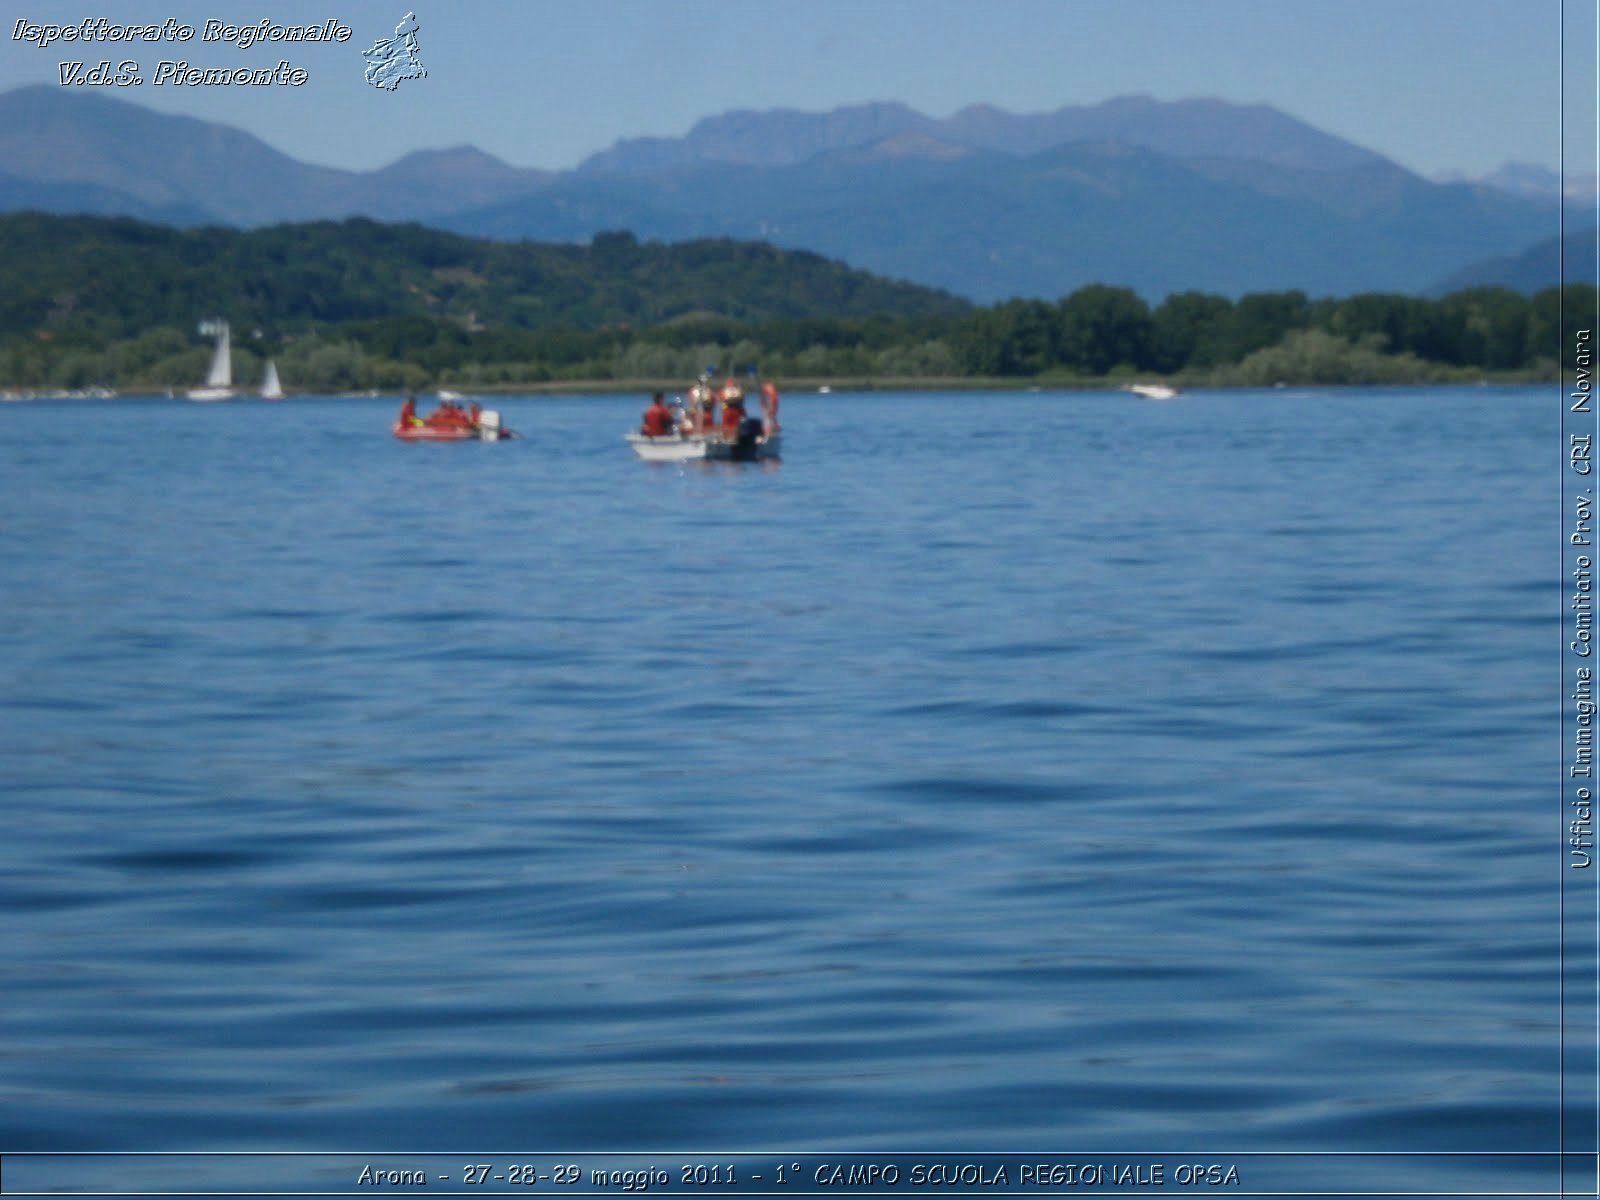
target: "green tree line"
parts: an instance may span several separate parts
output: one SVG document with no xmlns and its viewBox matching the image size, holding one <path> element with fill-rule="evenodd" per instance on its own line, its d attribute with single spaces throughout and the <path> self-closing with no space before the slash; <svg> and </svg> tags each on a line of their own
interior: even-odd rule
<svg viewBox="0 0 1600 1200">
<path fill-rule="evenodd" d="M 196 322 L 222 316 L 234 329 L 236 378 L 247 382 L 271 354 L 291 390 L 497 386 L 583 380 L 683 380 L 709 366 L 721 371 L 757 368 L 770 378 L 1104 381 L 1145 374 L 1218 384 L 1357 383 L 1477 377 L 1547 377 L 1597 305 L 1594 287 L 1577 284 L 1528 296 L 1503 288 L 1473 288 L 1434 298 L 1379 293 L 1316 300 L 1297 290 L 1226 296 L 1186 291 L 1152 305 L 1128 288 L 1091 284 L 1053 301 L 1019 298 L 981 308 L 934 289 L 884 280 L 808 253 L 721 239 L 661 246 L 618 233 L 598 235 L 589 246 L 497 243 L 364 220 L 287 225 L 254 231 L 173 229 L 118 219 L 13 214 L 0 218 L 0 387 L 184 387 L 199 380 L 210 352 Z"/>
</svg>

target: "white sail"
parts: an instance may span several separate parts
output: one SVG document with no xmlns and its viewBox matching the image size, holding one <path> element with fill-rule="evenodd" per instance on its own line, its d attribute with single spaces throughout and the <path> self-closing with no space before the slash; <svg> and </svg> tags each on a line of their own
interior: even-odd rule
<svg viewBox="0 0 1600 1200">
<path fill-rule="evenodd" d="M 201 325 L 201 333 L 215 332 L 217 340 L 205 386 L 188 391 L 188 399 L 199 401 L 225 400 L 233 397 L 230 330 L 226 322 L 215 322 Z"/>
<path fill-rule="evenodd" d="M 273 360 L 268 358 L 261 388 L 261 397 L 266 400 L 276 400 L 283 399 L 285 394 L 281 385 L 277 369 Z"/>
<path fill-rule="evenodd" d="M 225 323 L 221 327 L 206 383 L 207 388 L 227 388 L 232 387 L 231 343 L 229 327 Z"/>
</svg>

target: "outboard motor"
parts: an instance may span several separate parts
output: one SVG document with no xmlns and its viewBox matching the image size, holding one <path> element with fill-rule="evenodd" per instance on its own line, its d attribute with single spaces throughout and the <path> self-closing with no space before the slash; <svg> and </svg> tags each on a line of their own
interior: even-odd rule
<svg viewBox="0 0 1600 1200">
<path fill-rule="evenodd" d="M 478 435 L 481 440 L 499 440 L 501 433 L 500 413 L 493 410 L 484 410 L 479 413 L 477 423 Z"/>
<path fill-rule="evenodd" d="M 743 419 L 738 426 L 736 439 L 732 451 L 732 458 L 738 461 L 751 461 L 758 457 L 758 442 L 762 433 L 762 422 L 760 418 L 752 416 Z"/>
</svg>

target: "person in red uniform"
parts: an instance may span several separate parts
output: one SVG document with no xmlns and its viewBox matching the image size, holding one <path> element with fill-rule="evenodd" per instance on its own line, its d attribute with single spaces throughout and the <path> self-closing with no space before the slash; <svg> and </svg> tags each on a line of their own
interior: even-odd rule
<svg viewBox="0 0 1600 1200">
<path fill-rule="evenodd" d="M 414 395 L 408 394 L 400 411 L 398 424 L 403 428 L 407 428 L 423 424 L 422 420 L 417 415 Z"/>
<path fill-rule="evenodd" d="M 465 410 L 453 401 L 443 401 L 440 406 L 427 420 L 428 424 L 442 428 L 473 428 L 475 423 Z"/>
<path fill-rule="evenodd" d="M 764 381 L 760 388 L 762 396 L 763 436 L 770 437 L 778 433 L 781 428 L 778 421 L 779 394 L 774 384 L 769 381 Z"/>
<path fill-rule="evenodd" d="M 644 411 L 641 430 L 645 436 L 654 437 L 666 436 L 672 432 L 673 424 L 672 412 L 665 401 L 664 394 L 658 391 L 654 394 L 651 405 Z"/>
<path fill-rule="evenodd" d="M 736 436 L 738 425 L 744 416 L 744 392 L 734 377 L 730 374 L 721 389 L 715 393 L 722 406 L 721 432 L 724 437 L 731 440 Z"/>
</svg>

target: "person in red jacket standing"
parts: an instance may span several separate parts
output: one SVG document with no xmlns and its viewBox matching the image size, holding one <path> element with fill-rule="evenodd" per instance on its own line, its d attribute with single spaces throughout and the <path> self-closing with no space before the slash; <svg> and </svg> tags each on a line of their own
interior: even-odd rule
<svg viewBox="0 0 1600 1200">
<path fill-rule="evenodd" d="M 778 421 L 779 394 L 774 384 L 769 381 L 763 381 L 760 387 L 762 402 L 763 436 L 770 438 L 778 433 L 781 427 Z"/>
<path fill-rule="evenodd" d="M 744 401 L 741 394 L 730 399 L 724 392 L 722 419 L 722 434 L 725 440 L 732 441 L 737 439 L 741 423 L 745 416 Z"/>
</svg>

